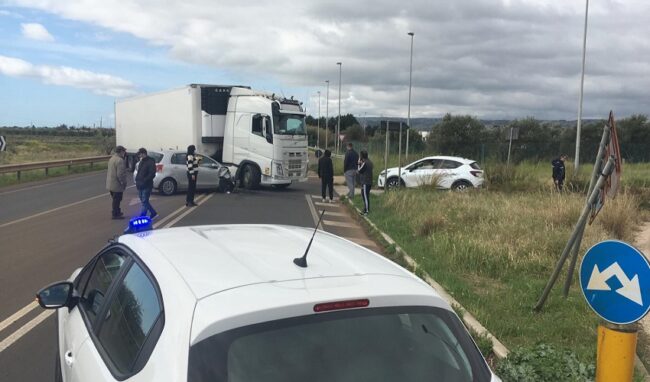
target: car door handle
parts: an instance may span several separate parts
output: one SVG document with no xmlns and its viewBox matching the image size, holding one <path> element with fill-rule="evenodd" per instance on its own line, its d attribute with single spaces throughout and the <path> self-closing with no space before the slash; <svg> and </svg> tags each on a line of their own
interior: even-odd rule
<svg viewBox="0 0 650 382">
<path fill-rule="evenodd" d="M 74 362 L 74 360 L 73 355 L 71 351 L 67 351 L 64 356 L 64 358 L 65 362 L 68 367 L 72 367 L 72 365 Z"/>
</svg>

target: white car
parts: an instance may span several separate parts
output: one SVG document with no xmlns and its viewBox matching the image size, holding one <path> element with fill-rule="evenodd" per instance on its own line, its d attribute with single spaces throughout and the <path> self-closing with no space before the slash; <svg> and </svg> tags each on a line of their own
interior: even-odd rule
<svg viewBox="0 0 650 382">
<path fill-rule="evenodd" d="M 465 328 L 450 306 L 428 285 L 407 271 L 379 255 L 344 239 L 318 230 L 306 258 L 306 267 L 301 267 L 298 260 L 306 252 L 313 230 L 299 227 L 264 225 L 213 225 L 165 229 L 124 235 L 109 244 L 82 269 L 75 271 L 69 280 L 50 285 L 37 294 L 39 302 L 45 308 L 57 309 L 58 342 L 56 377 L 58 381 L 144 381 L 237 382 L 324 381 L 500 381 L 491 371 Z"/>
<path fill-rule="evenodd" d="M 483 184 L 484 180 L 483 172 L 475 161 L 459 157 L 445 156 L 433 156 L 423 158 L 402 167 L 401 172 L 401 176 L 398 176 L 398 167 L 389 168 L 387 171 L 381 171 L 377 181 L 379 187 L 383 188 L 387 182 L 388 188 L 393 188 L 399 185 L 409 187 L 416 187 L 435 184 L 436 188 L 459 190 L 464 190 L 472 187 L 477 188 Z"/>
</svg>

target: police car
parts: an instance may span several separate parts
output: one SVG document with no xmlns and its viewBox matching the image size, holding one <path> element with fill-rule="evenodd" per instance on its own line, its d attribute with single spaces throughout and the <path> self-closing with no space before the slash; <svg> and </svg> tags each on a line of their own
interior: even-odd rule
<svg viewBox="0 0 650 382">
<path fill-rule="evenodd" d="M 432 288 L 409 272 L 369 250 L 331 234 L 302 227 L 267 225 L 211 225 L 165 229 L 123 235 L 109 244 L 84 267 L 75 271 L 68 281 L 56 283 L 42 289 L 37 296 L 43 308 L 58 309 L 58 350 L 55 366 L 57 381 L 187 381 L 191 382 L 382 381 L 499 381 L 489 368 L 464 326 L 448 304 Z"/>
</svg>

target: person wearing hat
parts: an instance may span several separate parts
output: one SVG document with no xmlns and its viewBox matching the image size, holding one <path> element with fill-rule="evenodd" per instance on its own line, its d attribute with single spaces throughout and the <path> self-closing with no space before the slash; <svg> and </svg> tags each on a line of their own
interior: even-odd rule
<svg viewBox="0 0 650 382">
<path fill-rule="evenodd" d="M 125 161 L 126 149 L 122 146 L 116 146 L 113 156 L 109 159 L 106 183 L 106 187 L 110 194 L 112 199 L 112 219 L 123 219 L 124 215 L 121 210 L 120 206 L 127 183 L 127 170 Z"/>
<path fill-rule="evenodd" d="M 154 159 L 148 156 L 147 150 L 144 148 L 140 148 L 137 153 L 140 159 L 138 166 L 138 171 L 135 180 L 142 206 L 140 216 L 146 216 L 149 211 L 151 220 L 158 215 L 154 208 L 151 205 L 149 201 L 150 196 L 153 189 L 153 180 L 156 174 L 156 164 Z"/>
</svg>

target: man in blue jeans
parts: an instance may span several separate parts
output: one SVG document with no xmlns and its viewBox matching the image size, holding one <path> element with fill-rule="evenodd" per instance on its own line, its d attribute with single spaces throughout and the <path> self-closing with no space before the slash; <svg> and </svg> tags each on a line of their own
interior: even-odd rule
<svg viewBox="0 0 650 382">
<path fill-rule="evenodd" d="M 148 156 L 146 148 L 140 148 L 137 153 L 140 159 L 138 166 L 138 171 L 135 179 L 136 185 L 142 205 L 140 216 L 146 216 L 149 211 L 151 219 L 155 218 L 158 214 L 150 204 L 149 200 L 153 187 L 153 182 L 156 172 L 156 164 L 154 159 Z"/>
</svg>

